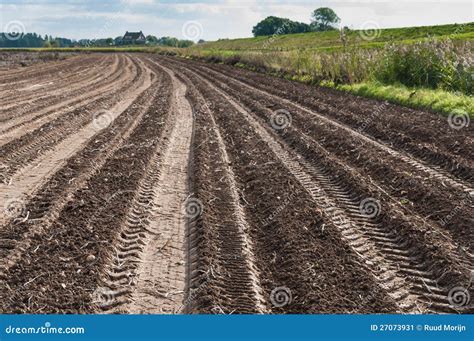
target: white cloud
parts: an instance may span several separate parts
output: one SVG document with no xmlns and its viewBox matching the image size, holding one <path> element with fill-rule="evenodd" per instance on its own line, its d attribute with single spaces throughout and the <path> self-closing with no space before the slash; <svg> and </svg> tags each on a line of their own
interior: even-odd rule
<svg viewBox="0 0 474 341">
<path fill-rule="evenodd" d="M 142 30 L 147 34 L 159 36 L 169 35 L 181 37 L 181 28 L 186 21 L 193 20 L 200 22 L 203 27 L 203 38 L 207 40 L 222 38 L 250 37 L 252 28 L 260 20 L 270 15 L 285 17 L 298 21 L 309 22 L 311 11 L 318 7 L 332 7 L 347 26 L 357 28 L 368 20 L 375 21 L 382 27 L 418 26 L 473 21 L 473 5 L 471 0 L 417 0 L 413 1 L 403 0 L 329 0 L 316 2 L 311 0 L 288 1 L 276 0 L 271 1 L 243 0 L 200 1 L 142 0 L 122 0 L 118 2 L 72 1 L 42 0 L 34 2 L 28 1 L 23 3 L 18 0 L 4 0 L 0 5 L 0 28 L 8 21 L 19 20 L 24 23 L 27 31 L 76 38 L 94 37 L 98 34 L 113 36 L 121 35 L 127 30 Z M 103 30 L 104 23 L 112 21 L 113 23 Z"/>
</svg>

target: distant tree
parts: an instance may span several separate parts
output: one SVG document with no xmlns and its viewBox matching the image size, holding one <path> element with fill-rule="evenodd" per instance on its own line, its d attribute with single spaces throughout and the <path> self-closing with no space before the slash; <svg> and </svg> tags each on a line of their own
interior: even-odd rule
<svg viewBox="0 0 474 341">
<path fill-rule="evenodd" d="M 310 31 L 310 26 L 307 24 L 299 22 L 296 22 L 286 18 L 281 18 L 273 16 L 269 16 L 263 20 L 253 27 L 252 33 L 256 36 L 262 36 L 278 34 L 284 34 L 301 33 Z"/>
<path fill-rule="evenodd" d="M 335 29 L 335 25 L 340 22 L 340 19 L 335 12 L 331 9 L 326 7 L 315 9 L 312 14 L 312 18 L 311 29 L 314 31 L 326 31 Z"/>
<path fill-rule="evenodd" d="M 91 41 L 88 39 L 81 39 L 78 41 L 78 45 L 82 47 L 86 47 L 91 45 Z"/>
<path fill-rule="evenodd" d="M 158 44 L 158 39 L 157 37 L 152 35 L 148 35 L 147 37 L 146 35 L 146 43 L 150 45 L 154 45 Z"/>
<path fill-rule="evenodd" d="M 114 42 L 113 38 L 110 37 L 106 39 L 106 45 L 107 45 L 109 46 L 114 44 Z"/>
<path fill-rule="evenodd" d="M 35 33 L 27 33 L 23 34 L 17 39 L 10 39 L 7 33 L 0 33 L 0 47 L 27 47 L 25 48 L 34 47 L 43 47 L 47 41 L 55 45 L 61 47 L 71 46 L 73 44 L 72 40 L 64 38 L 58 38 L 60 37 L 54 39 L 50 36 L 46 35 L 44 39 L 39 35 Z M 47 46 L 51 46 L 48 43 Z"/>
<path fill-rule="evenodd" d="M 198 44 L 202 44 L 206 42 L 204 39 L 199 39 Z"/>
<path fill-rule="evenodd" d="M 51 48 L 52 46 L 51 42 L 47 40 L 45 40 L 43 46 L 43 47 L 47 48 Z"/>
<path fill-rule="evenodd" d="M 185 48 L 194 45 L 194 42 L 190 40 L 180 40 L 176 38 L 172 37 L 162 37 L 158 39 L 157 40 L 157 45 L 181 48 Z"/>
<path fill-rule="evenodd" d="M 177 38 L 169 37 L 160 37 L 158 40 L 158 45 L 173 47 L 177 47 L 178 43 L 178 39 Z"/>
<path fill-rule="evenodd" d="M 190 40 L 179 40 L 178 42 L 178 46 L 176 47 L 182 48 L 186 48 L 191 46 L 194 45 L 194 42 Z"/>
</svg>

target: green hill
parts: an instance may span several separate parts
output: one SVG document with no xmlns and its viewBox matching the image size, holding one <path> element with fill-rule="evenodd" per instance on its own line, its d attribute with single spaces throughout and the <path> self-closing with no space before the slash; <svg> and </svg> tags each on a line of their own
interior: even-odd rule
<svg viewBox="0 0 474 341">
<path fill-rule="evenodd" d="M 319 49 L 328 50 L 342 47 L 342 43 L 339 31 L 330 31 L 326 32 L 315 32 L 273 36 L 263 36 L 252 38 L 233 39 L 229 40 L 225 39 L 213 42 L 209 42 L 192 47 L 191 49 L 237 51 L 260 51 L 271 50 L 284 51 L 299 49 Z M 413 41 L 433 37 L 449 37 L 453 39 L 474 40 L 474 22 L 463 24 L 455 24 L 436 26 L 429 26 L 383 29 L 376 31 L 366 33 L 374 38 L 371 40 L 364 39 L 364 32 L 359 30 L 349 30 L 346 35 L 349 44 L 355 44 L 366 46 L 379 46 L 386 42 L 405 41 Z M 272 38 L 272 42 L 268 41 Z"/>
</svg>

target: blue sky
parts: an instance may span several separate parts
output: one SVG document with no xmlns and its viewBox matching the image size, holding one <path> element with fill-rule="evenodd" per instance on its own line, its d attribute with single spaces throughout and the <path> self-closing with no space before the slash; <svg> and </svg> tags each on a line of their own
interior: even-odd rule
<svg viewBox="0 0 474 341">
<path fill-rule="evenodd" d="M 258 21 L 270 15 L 275 15 L 309 23 L 311 11 L 319 7 L 332 7 L 341 18 L 343 24 L 355 29 L 368 26 L 393 27 L 414 26 L 470 22 L 474 21 L 474 11 L 473 0 L 363 0 L 293 1 L 271 0 L 264 1 L 250 0 L 201 0 L 183 1 L 161 0 L 104 0 L 100 1 L 82 0 L 0 0 L 0 31 L 4 31 L 9 27 L 24 27 L 25 31 L 77 39 L 115 37 L 121 35 L 126 31 L 143 30 L 145 34 L 183 38 L 190 36 L 194 39 L 214 40 L 220 38 L 250 37 L 252 28 Z"/>
</svg>

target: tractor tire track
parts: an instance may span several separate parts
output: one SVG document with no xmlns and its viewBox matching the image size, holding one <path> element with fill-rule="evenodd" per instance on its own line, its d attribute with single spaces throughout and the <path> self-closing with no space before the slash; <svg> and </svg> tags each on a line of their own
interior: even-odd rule
<svg viewBox="0 0 474 341">
<path fill-rule="evenodd" d="M 415 203 L 413 208 L 421 215 L 425 217 L 431 214 L 434 209 L 440 213 L 431 218 L 432 224 L 438 225 L 444 211 L 449 213 L 449 209 L 455 210 L 457 206 L 456 202 L 450 202 L 448 198 L 457 198 L 468 207 L 471 195 L 468 188 L 463 194 L 461 187 L 453 188 L 448 195 L 445 191 L 441 192 L 436 188 L 439 178 L 432 174 L 426 172 L 426 175 L 418 174 L 421 170 L 416 167 L 398 170 L 389 176 L 392 178 L 408 178 L 405 182 L 400 181 L 405 188 L 405 196 L 411 199 Z M 330 140 L 335 132 L 330 125 L 327 129 L 321 124 L 315 124 L 311 122 L 306 122 L 300 117 L 298 113 L 290 108 L 293 112 L 295 124 L 293 125 L 299 127 L 298 132 L 301 136 L 305 135 L 305 131 L 315 128 L 314 135 L 325 144 L 334 149 L 332 145 L 325 142 Z M 256 98 L 246 99 L 247 95 L 244 91 L 232 88 L 214 78 L 210 79 L 208 75 L 200 73 L 200 75 L 217 84 L 219 88 L 225 90 L 236 100 L 246 103 L 252 106 L 252 110 L 269 113 L 268 120 L 270 120 L 271 110 L 263 106 L 257 102 Z M 460 243 L 469 251 L 469 240 L 465 240 L 469 215 L 460 221 L 461 217 L 440 225 L 444 229 L 446 229 L 454 234 L 454 238 Z M 382 184 L 379 180 L 379 190 L 390 196 L 394 200 L 394 196 L 399 196 L 400 189 L 393 189 L 393 182 L 389 182 L 380 174 Z M 400 161 L 391 153 L 388 155 L 381 155 L 371 161 L 370 166 L 374 169 L 378 162 L 383 168 L 387 162 L 392 161 L 394 165 Z M 426 193 L 431 197 L 427 198 L 431 201 L 431 211 L 427 211 L 426 205 L 421 205 L 417 202 L 416 195 L 421 192 Z M 341 141 L 332 152 L 338 154 L 339 150 L 351 150 L 358 147 L 351 143 L 351 141 L 347 142 L 341 137 Z M 358 158 L 367 158 L 372 151 L 368 152 L 361 148 Z M 343 153 L 339 153 L 342 159 L 347 158 L 346 164 L 354 162 Z M 405 176 L 410 172 L 417 174 L 417 178 Z M 446 187 L 446 183 L 441 180 L 439 186 Z M 407 160 L 407 166 L 412 167 L 414 164 Z M 362 172 L 369 174 L 366 168 L 362 168 Z M 374 180 L 377 181 L 378 174 L 373 174 Z M 283 104 L 272 104 L 272 107 L 278 107 Z M 417 192 L 411 192 L 412 188 L 416 188 Z M 386 192 L 393 192 L 392 196 Z M 456 190 L 461 191 L 456 194 Z M 199 73 L 196 69 L 194 71 Z"/>
<path fill-rule="evenodd" d="M 271 296 L 270 291 L 280 284 L 282 279 L 285 278 L 285 274 L 288 269 L 292 269 L 293 276 L 297 276 L 299 279 L 292 282 L 294 286 L 291 290 L 298 297 L 296 305 L 291 305 L 286 309 L 277 306 L 275 312 L 280 312 L 284 311 L 293 312 L 303 312 L 303 303 L 299 303 L 301 299 L 303 302 L 314 299 L 313 294 L 317 296 L 320 293 L 309 290 L 306 285 L 311 285 L 308 283 L 312 283 L 313 277 L 307 273 L 312 267 L 306 268 L 311 264 L 311 260 L 313 255 L 313 251 L 309 251 L 304 244 L 307 242 L 304 238 L 302 241 L 298 235 L 305 235 L 309 233 L 310 240 L 315 240 L 315 238 L 307 227 L 306 229 L 306 233 L 302 226 L 299 226 L 299 231 L 291 231 L 294 233 L 281 235 L 280 233 L 276 239 L 272 241 L 272 237 L 277 237 L 272 235 L 271 229 L 267 230 L 268 235 L 261 235 L 262 232 L 253 230 L 258 227 L 252 225 L 252 234 L 256 233 L 258 235 L 257 240 L 259 245 L 256 250 L 255 253 L 260 256 L 257 262 L 264 268 L 272 267 L 276 257 L 276 259 L 284 258 L 281 261 L 285 263 L 283 267 L 270 274 L 267 272 L 270 270 L 265 270 L 265 274 L 262 280 L 265 282 L 265 287 L 266 294 Z M 242 297 L 247 297 L 245 293 L 230 284 L 223 285 L 228 277 L 228 281 L 231 282 L 234 277 L 226 271 L 230 271 L 227 264 L 232 264 L 232 260 L 239 260 L 239 252 L 235 249 L 223 249 L 228 251 L 224 251 L 224 255 L 221 263 L 219 262 L 219 258 L 213 257 L 209 260 L 209 264 L 205 261 L 206 257 L 204 257 L 204 268 L 200 268 L 199 273 L 195 274 L 197 284 L 194 286 L 199 293 L 199 300 L 196 296 L 195 298 L 198 302 L 195 305 L 194 311 L 208 312 L 225 313 L 229 312 L 246 313 L 251 312 L 251 306 L 247 306 L 241 302 L 236 301 L 233 305 L 231 298 L 233 292 L 239 293 L 240 291 Z M 181 67 L 178 69 L 190 77 L 192 84 L 196 85 L 200 91 L 208 86 L 212 91 L 216 92 L 215 96 L 210 94 L 206 89 L 204 93 L 204 99 L 215 102 L 217 98 L 222 99 L 222 104 L 217 107 L 212 103 L 212 109 L 215 113 L 219 112 L 219 129 L 224 129 L 226 138 L 226 144 L 230 143 L 232 145 L 238 142 L 228 137 L 230 132 L 229 132 L 228 127 L 222 128 L 222 124 L 228 119 L 224 118 L 229 116 L 225 115 L 226 110 L 224 108 L 232 106 L 227 100 L 210 85 L 206 85 L 205 81 L 201 81 L 195 78 L 191 72 L 186 72 Z M 282 250 L 272 249 L 276 251 L 264 257 L 274 258 L 274 260 L 269 263 L 262 263 L 262 253 L 265 254 L 272 243 L 278 243 L 278 240 L 281 240 L 280 244 L 283 248 Z M 218 251 L 223 246 L 218 246 L 214 238 L 204 244 L 204 241 L 200 241 L 196 244 L 202 247 L 205 250 L 197 253 L 199 254 L 206 254 L 205 251 L 208 247 L 214 248 L 210 245 L 216 245 Z M 374 290 L 372 293 L 376 299 L 370 303 L 376 306 L 381 298 L 381 292 L 384 289 L 372 287 Z M 320 301 L 316 304 L 315 302 L 316 307 L 320 307 L 325 311 L 339 311 L 334 306 L 334 301 L 332 308 L 327 308 L 324 301 Z M 199 230 L 201 231 L 201 235 L 211 232 L 206 230 L 211 227 L 213 225 L 201 226 L 199 222 Z M 250 283 L 248 277 L 246 281 L 237 280 L 238 285 L 241 287 L 247 287 Z M 368 308 L 364 305 L 368 302 L 364 302 L 364 304 L 359 304 L 358 308 L 352 308 L 356 311 L 363 311 Z M 210 311 L 209 308 L 202 308 L 207 306 L 206 302 L 211 299 L 215 302 Z M 208 279 L 206 285 L 206 280 L 203 281 L 203 273 L 209 273 L 212 279 L 213 280 Z M 316 312 L 315 307 L 306 305 L 306 312 Z M 220 296 L 216 297 L 212 294 L 215 291 L 225 293 L 222 299 Z M 360 280 L 367 285 L 375 285 L 366 283 L 367 279 L 362 274 Z M 341 266 L 340 261 L 340 254 L 333 265 Z M 309 210 L 308 202 L 303 200 L 307 198 L 301 198 L 301 200 L 305 202 L 304 206 L 306 210 Z M 352 305 L 351 301 L 346 301 L 340 304 L 346 305 L 348 307 Z M 345 260 L 349 263 L 354 262 L 354 259 L 350 259 L 349 257 Z M 242 149 L 241 153 L 237 153 L 237 155 L 248 155 Z M 293 247 L 298 247 L 302 249 L 302 252 L 296 251 Z M 223 206 L 217 198 L 212 199 L 219 203 L 219 207 Z M 255 217 L 252 214 L 251 218 L 254 225 L 255 224 Z M 237 163 L 234 158 L 232 162 L 232 168 Z M 222 229 L 223 236 L 230 234 Z M 233 120 L 240 115 L 232 114 Z M 387 299 L 386 306 L 390 306 L 389 299 Z M 214 232 L 212 236 L 219 235 L 218 232 Z M 253 167 L 253 163 L 247 167 L 250 169 Z M 211 207 L 208 209 L 214 211 L 215 207 Z M 272 279 L 266 276 L 276 276 Z M 295 262 L 295 257 L 297 257 L 299 261 Z M 320 276 L 316 272 L 313 276 Z M 342 287 L 339 287 L 339 291 L 343 291 Z M 299 243 L 294 246 L 290 246 L 294 243 Z M 264 192 L 263 187 L 259 193 Z M 348 249 L 343 251 L 351 253 Z M 240 196 L 240 201 L 245 200 Z M 247 201 L 243 201 L 248 205 L 250 205 Z M 205 144 L 212 143 L 204 141 Z M 292 225 L 291 221 L 286 223 Z M 211 195 L 211 198 L 218 194 Z M 211 243 L 206 247 L 206 243 Z M 377 310 L 381 308 L 373 308 L 371 308 Z M 221 275 L 225 278 L 220 279 Z M 255 152 L 251 151 L 249 155 Z M 280 220 L 280 218 L 275 218 L 276 220 Z M 354 292 L 358 290 L 353 288 Z M 270 155 L 266 152 L 267 157 Z M 222 110 L 224 110 L 224 114 L 222 114 Z M 242 127 L 246 127 L 245 123 Z M 255 145 L 253 149 L 257 149 Z M 292 202 L 289 206 L 293 206 Z M 211 253 L 215 255 L 215 251 Z M 330 261 L 326 257 L 325 260 Z M 232 155 L 235 159 L 235 154 Z M 318 218 L 313 217 L 313 220 Z M 282 251 L 287 248 L 287 251 Z M 276 161 L 275 164 L 280 162 Z M 205 120 L 209 122 L 209 119 Z M 215 229 L 211 229 L 212 232 Z M 288 282 L 288 279 L 284 280 Z M 327 285 L 330 285 L 328 281 Z M 339 285 L 342 285 L 341 281 Z M 250 177 L 255 177 L 256 175 Z M 198 237 L 197 239 L 202 239 Z M 323 228 L 324 230 L 324 223 Z"/>
<path fill-rule="evenodd" d="M 346 130 L 350 134 L 369 143 L 377 148 L 384 150 L 417 168 L 454 187 L 459 188 L 468 193 L 473 193 L 472 180 L 472 173 L 458 163 L 461 170 L 457 172 L 455 167 L 456 161 L 443 162 L 438 160 L 445 159 L 445 154 L 439 155 L 429 150 L 424 147 L 420 149 L 415 146 L 407 146 L 406 150 L 396 150 L 394 147 L 404 148 L 401 143 L 395 144 L 391 141 L 384 141 L 380 140 L 380 133 L 374 137 L 366 134 L 371 130 L 360 132 L 359 128 L 364 126 L 364 122 L 359 122 L 357 130 L 350 124 L 355 125 L 352 121 L 336 120 L 332 118 L 338 112 L 347 116 L 355 116 L 344 108 L 331 106 L 331 103 L 323 103 L 318 102 L 319 106 L 317 107 L 313 105 L 309 108 L 305 106 L 308 101 L 301 100 L 305 104 L 300 104 L 292 100 L 288 99 L 284 92 L 274 87 L 269 87 L 261 83 L 251 82 L 247 79 L 240 77 L 238 73 L 231 74 L 207 65 L 197 65 L 196 70 L 204 70 L 207 75 L 212 74 L 216 76 L 223 75 L 238 83 L 242 86 L 246 87 L 263 95 L 271 97 L 295 107 L 311 116 L 314 116 L 327 122 Z M 469 153 L 467 152 L 472 144 L 472 138 L 471 143 L 466 142 L 466 151 L 463 156 L 466 160 L 465 164 L 472 168 L 472 161 L 469 161 Z M 323 110 L 329 115 L 323 116 L 318 110 Z M 441 148 L 435 146 L 436 150 Z"/>
<path fill-rule="evenodd" d="M 306 189 L 316 203 L 323 208 L 333 223 L 341 229 L 341 233 L 348 243 L 354 250 L 372 270 L 374 275 L 395 301 L 399 302 L 400 311 L 415 313 L 438 312 L 454 312 L 446 298 L 447 291 L 438 288 L 435 275 L 429 272 L 430 264 L 417 257 L 413 258 L 414 250 L 406 246 L 406 241 L 400 238 L 394 237 L 381 224 L 377 224 L 363 215 L 359 208 L 360 198 L 356 197 L 329 177 L 329 172 L 307 163 L 301 155 L 292 155 L 291 151 L 285 150 L 272 134 L 267 132 L 248 111 L 235 102 L 231 97 L 213 85 L 207 80 L 203 80 L 212 88 L 221 95 L 247 119 L 261 137 Z"/>
<path fill-rule="evenodd" d="M 29 248 L 35 236 L 41 235 L 47 231 L 58 217 L 60 212 L 64 209 L 71 197 L 78 191 L 83 189 L 89 179 L 96 174 L 116 151 L 124 145 L 143 118 L 147 109 L 151 104 L 155 97 L 154 91 L 149 88 L 107 128 L 97 134 L 93 141 L 89 142 L 83 150 L 66 162 L 75 166 L 73 167 L 63 167 L 53 176 L 54 180 L 50 180 L 31 200 L 25 207 L 25 211 L 30 212 L 29 222 L 22 222 L 23 226 L 16 226 L 12 228 L 6 227 L 0 231 L 0 238 L 10 246 L 0 251 L 2 258 L 0 262 L 0 278 L 5 278 L 4 274 L 21 259 L 23 252 Z M 57 185 L 65 175 L 70 178 L 69 185 L 58 187 Z M 12 238 L 12 234 L 18 236 L 18 240 Z M 87 161 L 81 162 L 81 157 Z M 53 182 L 54 186 L 47 186 Z M 79 167 L 82 163 L 86 164 Z"/>
<path fill-rule="evenodd" d="M 84 126 L 77 132 L 66 137 L 51 150 L 37 158 L 34 163 L 30 163 L 12 176 L 10 180 L 7 184 L 0 184 L 0 196 L 5 203 L 11 200 L 27 200 L 26 198 L 32 195 L 36 189 L 40 187 L 67 159 L 79 150 L 84 144 L 105 127 L 99 127 L 93 121 Z M 118 117 L 126 108 L 130 106 L 137 97 L 151 85 L 152 81 L 151 71 L 146 66 L 143 72 L 143 82 L 139 87 L 127 93 L 122 100 L 113 106 L 110 111 L 110 117 L 111 121 Z M 0 220 L 0 225 L 3 225 L 9 219 L 3 211 Z"/>
</svg>

